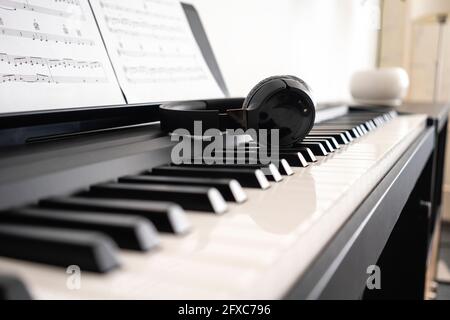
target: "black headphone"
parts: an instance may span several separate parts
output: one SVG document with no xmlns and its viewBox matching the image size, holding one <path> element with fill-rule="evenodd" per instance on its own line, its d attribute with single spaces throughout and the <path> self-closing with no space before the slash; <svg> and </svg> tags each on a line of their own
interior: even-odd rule
<svg viewBox="0 0 450 320">
<path fill-rule="evenodd" d="M 202 130 L 214 128 L 221 130 L 242 128 L 247 129 L 279 129 L 280 146 L 288 146 L 300 141 L 307 135 L 314 125 L 315 117 L 315 104 L 309 87 L 303 80 L 294 76 L 287 75 L 270 77 L 260 82 L 253 88 L 245 99 L 239 98 L 178 102 L 160 105 L 160 118 L 162 131 L 171 132 L 181 128 L 194 133 L 194 121 L 202 121 Z"/>
</svg>

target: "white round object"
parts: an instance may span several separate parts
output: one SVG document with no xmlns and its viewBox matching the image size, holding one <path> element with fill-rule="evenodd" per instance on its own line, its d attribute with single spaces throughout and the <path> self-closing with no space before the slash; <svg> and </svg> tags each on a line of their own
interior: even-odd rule
<svg viewBox="0 0 450 320">
<path fill-rule="evenodd" d="M 409 87 L 409 77 L 407 72 L 401 68 L 382 68 L 380 69 L 369 70 L 357 72 L 352 76 L 351 83 L 351 94 L 356 102 L 362 104 L 395 106 L 400 105 L 407 94 Z"/>
</svg>

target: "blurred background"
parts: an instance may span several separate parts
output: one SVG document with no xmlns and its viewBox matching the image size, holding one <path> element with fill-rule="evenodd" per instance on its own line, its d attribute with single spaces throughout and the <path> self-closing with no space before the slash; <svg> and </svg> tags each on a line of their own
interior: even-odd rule
<svg viewBox="0 0 450 320">
<path fill-rule="evenodd" d="M 232 96 L 245 96 L 254 84 L 264 77 L 277 74 L 296 74 L 310 83 L 319 102 L 350 100 L 349 84 L 351 76 L 355 71 L 383 67 L 402 67 L 408 72 L 411 82 L 407 100 L 411 102 L 450 102 L 450 19 L 441 25 L 436 19 L 424 23 L 415 16 L 412 8 L 414 0 L 218 0 L 188 0 L 198 9 Z M 450 145 L 448 151 L 444 192 L 445 218 L 450 221 Z M 439 74 L 438 89 L 435 83 L 438 68 Z M 439 56 L 440 66 L 436 65 Z"/>
<path fill-rule="evenodd" d="M 377 63 L 377 52 L 380 0 L 374 0 L 240 0 L 189 0 L 197 8 L 203 21 L 231 94 L 237 96 L 246 95 L 256 82 L 267 76 L 278 74 L 297 74 L 309 82 L 313 88 L 318 99 L 322 101 L 345 99 L 349 97 L 348 84 L 351 75 L 356 70 L 374 67 Z"/>
</svg>

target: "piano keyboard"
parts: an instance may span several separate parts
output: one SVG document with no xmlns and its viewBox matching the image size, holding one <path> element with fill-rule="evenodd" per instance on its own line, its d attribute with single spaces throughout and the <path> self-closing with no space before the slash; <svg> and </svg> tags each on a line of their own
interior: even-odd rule
<svg viewBox="0 0 450 320">
<path fill-rule="evenodd" d="M 73 194 L 50 197 L 31 205 L 0 212 L 0 271 L 17 275 L 26 283 L 34 298 L 42 299 L 281 299 L 363 200 L 425 128 L 427 117 L 399 115 L 392 113 L 353 112 L 342 117 L 317 124 L 305 140 L 298 145 L 280 150 L 280 167 L 257 165 L 223 165 L 210 167 L 206 165 L 177 166 L 168 164 L 94 185 Z M 81 267 L 81 288 L 73 290 L 68 289 L 66 268 L 71 264 Z"/>
</svg>

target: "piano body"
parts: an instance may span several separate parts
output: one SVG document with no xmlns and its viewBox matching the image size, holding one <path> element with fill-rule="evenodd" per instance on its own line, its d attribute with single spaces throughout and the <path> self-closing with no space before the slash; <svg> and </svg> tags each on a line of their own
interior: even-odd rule
<svg viewBox="0 0 450 320">
<path fill-rule="evenodd" d="M 448 108 L 440 105 L 406 105 L 397 110 L 359 107 L 318 109 L 320 120 L 301 145 L 281 151 L 280 158 L 284 160 L 278 169 L 262 175 L 259 167 L 231 165 L 218 168 L 202 166 L 171 166 L 170 152 L 174 144 L 159 128 L 157 113 L 149 106 L 136 105 L 123 108 L 80 110 L 51 115 L 27 114 L 0 118 L 2 150 L 0 173 L 0 273 L 20 277 L 34 299 L 356 299 L 406 298 L 420 299 L 424 297 L 427 268 L 432 258 L 431 247 L 439 221 Z M 192 28 L 212 73 L 226 92 L 225 85 L 197 14 L 192 6 L 183 5 Z M 381 290 L 368 290 L 367 282 L 373 271 L 372 266 L 378 266 L 381 272 Z M 81 272 L 78 287 L 69 285 L 77 266 Z"/>
</svg>

